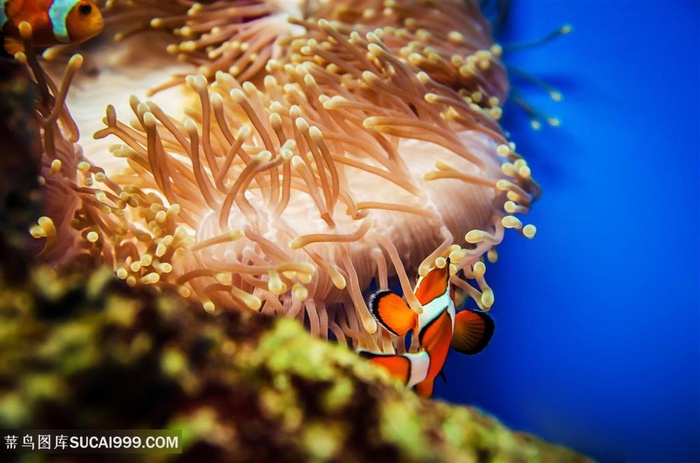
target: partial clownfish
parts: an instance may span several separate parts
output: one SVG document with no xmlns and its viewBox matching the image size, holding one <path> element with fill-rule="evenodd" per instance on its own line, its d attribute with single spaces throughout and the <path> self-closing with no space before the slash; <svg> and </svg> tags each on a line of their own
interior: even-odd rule
<svg viewBox="0 0 700 463">
<path fill-rule="evenodd" d="M 480 311 L 466 310 L 456 312 L 453 289 L 449 281 L 449 258 L 443 268 L 435 267 L 418 280 L 414 293 L 419 302 L 423 305 L 423 314 L 417 315 L 399 295 L 391 291 L 379 291 L 370 297 L 370 310 L 375 319 L 390 332 L 398 336 L 403 336 L 411 330 L 417 330 L 420 349 L 418 353 L 384 354 L 361 351 L 360 355 L 386 368 L 394 375 L 400 378 L 410 387 L 415 386 L 418 394 L 425 397 L 432 396 L 434 379 L 441 374 L 450 347 L 459 352 L 470 355 L 480 352 L 489 342 L 493 334 L 495 326 L 493 320 L 486 314 Z"/>
<path fill-rule="evenodd" d="M 27 22 L 32 28 L 32 42 L 35 47 L 46 47 L 61 44 L 78 43 L 93 37 L 103 30 L 103 18 L 96 4 L 91 0 L 0 0 L 0 29 L 4 37 L 4 50 L 11 55 L 24 50 L 24 46 L 19 33 L 19 25 L 23 22 Z"/>
</svg>

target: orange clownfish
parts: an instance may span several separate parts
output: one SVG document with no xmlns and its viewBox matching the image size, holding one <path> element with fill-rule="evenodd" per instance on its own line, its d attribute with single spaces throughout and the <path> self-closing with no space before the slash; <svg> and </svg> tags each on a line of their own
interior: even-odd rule
<svg viewBox="0 0 700 463">
<path fill-rule="evenodd" d="M 470 355 L 478 353 L 489 343 L 495 328 L 493 320 L 484 312 L 471 310 L 456 311 L 454 300 L 454 290 L 449 281 L 449 258 L 443 268 L 435 267 L 418 280 L 414 294 L 423 307 L 423 314 L 417 315 L 400 296 L 392 291 L 379 291 L 370 297 L 370 310 L 375 319 L 390 332 L 398 336 L 403 336 L 411 330 L 417 330 L 419 345 L 419 352 L 399 354 L 384 354 L 361 351 L 360 355 L 388 369 L 391 373 L 400 378 L 410 387 L 415 386 L 418 394 L 425 397 L 432 396 L 434 379 L 441 374 L 450 347 L 459 352 Z"/>
<path fill-rule="evenodd" d="M 33 46 L 46 47 L 60 44 L 79 43 L 95 36 L 103 30 L 103 19 L 98 7 L 92 0 L 0 0 L 0 29 L 4 37 L 4 50 L 11 55 L 24 50 L 19 31 L 19 24 L 25 21 L 31 25 Z"/>
</svg>

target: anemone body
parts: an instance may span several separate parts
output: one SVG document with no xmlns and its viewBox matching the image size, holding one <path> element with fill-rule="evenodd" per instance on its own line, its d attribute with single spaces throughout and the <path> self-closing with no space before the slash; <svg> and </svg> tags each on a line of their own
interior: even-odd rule
<svg viewBox="0 0 700 463">
<path fill-rule="evenodd" d="M 177 94 L 164 100 L 168 109 L 180 106 L 181 114 L 173 114 L 162 104 L 133 96 L 107 108 L 104 127 L 95 133 L 96 142 L 80 140 L 86 160 L 76 143 L 60 152 L 47 150 L 46 171 L 57 158 L 81 171 L 77 178 L 45 171 L 48 187 L 62 191 L 70 208 L 51 205 L 47 212 L 57 231 L 41 225 L 33 234 L 50 238 L 42 254 L 50 261 L 61 262 L 81 256 L 111 265 L 126 283 L 172 287 L 182 295 L 200 301 L 207 310 L 243 308 L 300 318 L 316 334 L 361 347 L 393 352 L 402 343 L 379 331 L 364 301 L 372 280 L 381 290 L 397 279 L 410 306 L 420 313 L 420 304 L 412 297 L 411 278 L 450 258 L 454 283 L 483 310 L 491 309 L 494 295 L 484 280 L 484 255 L 502 240 L 504 228 L 514 228 L 530 238 L 535 231 L 513 215 L 526 213 L 539 191 L 524 160 L 514 152 L 497 123 L 509 84 L 485 22 L 472 2 L 305 2 L 282 8 L 279 3 L 222 1 L 192 6 L 189 2 L 153 2 L 144 0 L 112 4 L 114 25 L 132 19 L 120 39 L 147 26 L 170 31 L 172 43 L 156 52 L 160 58 L 169 52 L 194 65 L 190 75 L 152 83 L 152 90 L 177 86 Z M 98 165 L 105 148 L 99 140 L 116 142 L 110 153 L 125 161 L 126 168 L 105 173 Z M 97 59 L 110 53 L 109 44 L 96 49 Z M 80 105 L 78 92 L 67 104 L 73 109 Z M 123 107 L 131 113 L 132 121 L 123 123 Z M 100 89 L 98 78 L 84 85 Z M 225 16 L 231 28 L 217 22 Z"/>
</svg>

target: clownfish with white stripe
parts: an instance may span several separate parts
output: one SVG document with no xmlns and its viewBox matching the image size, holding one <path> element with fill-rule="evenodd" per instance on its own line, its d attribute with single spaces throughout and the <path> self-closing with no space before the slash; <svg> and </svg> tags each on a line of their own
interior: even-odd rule
<svg viewBox="0 0 700 463">
<path fill-rule="evenodd" d="M 360 355 L 386 368 L 395 376 L 399 377 L 410 387 L 415 387 L 419 396 L 428 397 L 432 395 L 435 378 L 441 375 L 450 347 L 461 353 L 472 355 L 477 353 L 487 346 L 491 339 L 495 326 L 493 320 L 484 312 L 465 309 L 457 313 L 454 300 L 454 289 L 450 283 L 450 263 L 448 258 L 443 267 L 435 267 L 417 281 L 414 294 L 423 307 L 423 313 L 417 315 L 398 294 L 388 290 L 377 292 L 370 297 L 370 311 L 379 324 L 395 335 L 402 336 L 412 330 L 418 334 L 419 352 L 396 354 L 384 354 L 365 351 L 359 351 Z"/>
<path fill-rule="evenodd" d="M 3 48 L 10 56 L 25 49 L 19 33 L 19 25 L 23 22 L 27 22 L 32 28 L 32 44 L 37 47 L 47 47 L 62 44 L 79 43 L 94 37 L 102 31 L 104 25 L 102 16 L 96 4 L 91 0 L 0 0 L 0 29 L 4 37 Z"/>
</svg>

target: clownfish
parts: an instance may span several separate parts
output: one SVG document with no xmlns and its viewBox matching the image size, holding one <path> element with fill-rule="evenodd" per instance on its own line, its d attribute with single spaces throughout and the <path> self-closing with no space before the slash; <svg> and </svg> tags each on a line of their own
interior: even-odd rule
<svg viewBox="0 0 700 463">
<path fill-rule="evenodd" d="M 419 352 L 396 354 L 384 354 L 365 351 L 360 351 L 360 355 L 386 368 L 394 375 L 402 379 L 408 387 L 416 387 L 416 392 L 425 398 L 432 395 L 435 378 L 441 375 L 450 347 L 461 353 L 473 355 L 484 349 L 491 339 L 495 326 L 493 320 L 484 312 L 465 309 L 457 313 L 454 301 L 454 290 L 449 280 L 449 258 L 443 268 L 435 267 L 424 276 L 419 278 L 414 291 L 416 297 L 423 307 L 423 313 L 417 315 L 398 294 L 389 290 L 380 291 L 371 295 L 369 307 L 372 314 L 379 324 L 395 335 L 402 336 L 412 330 L 418 334 Z"/>
<path fill-rule="evenodd" d="M 34 46 L 45 47 L 61 44 L 78 43 L 93 37 L 102 31 L 104 25 L 102 16 L 96 4 L 91 0 L 0 0 L 0 30 L 4 36 L 3 44 L 5 51 L 11 55 L 24 50 L 24 46 L 19 33 L 19 25 L 23 22 L 27 22 L 32 28 L 32 41 Z"/>
</svg>

